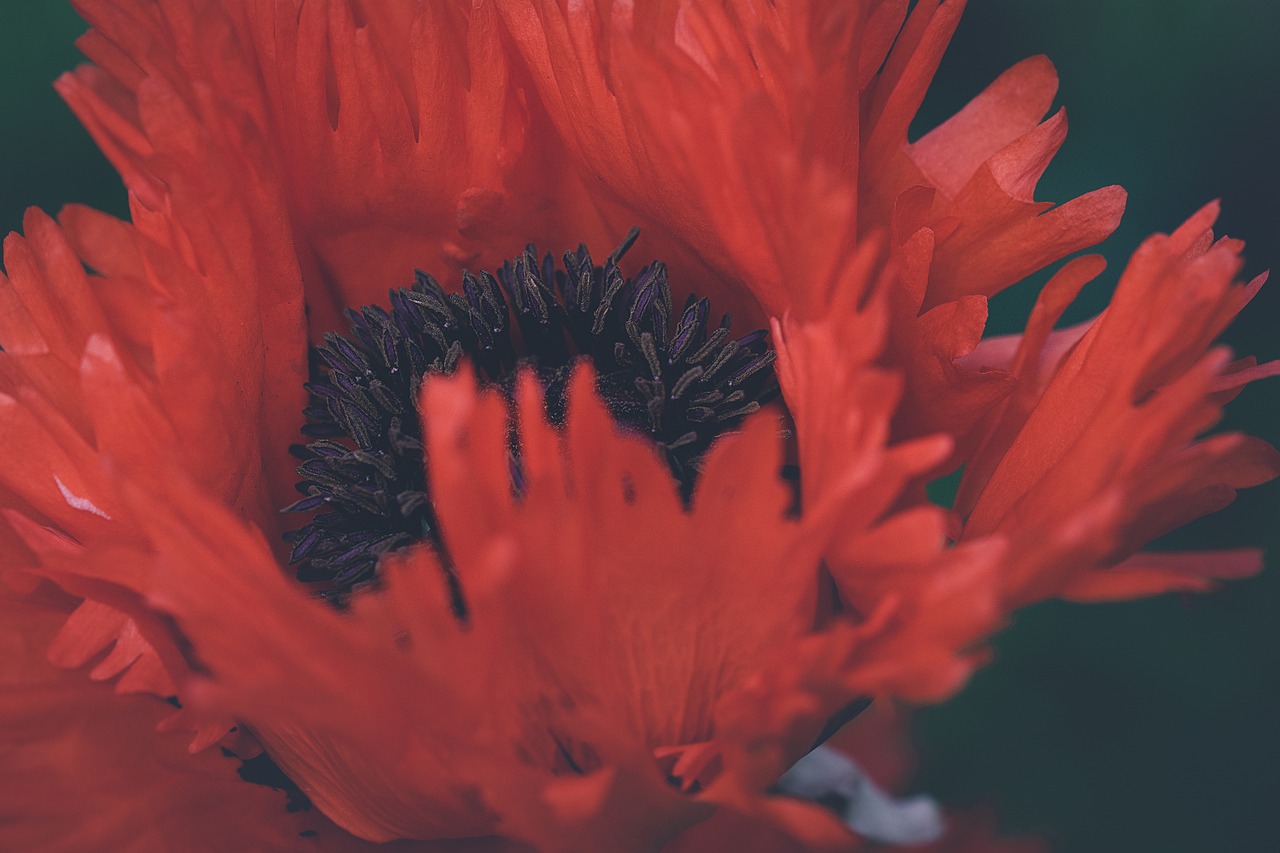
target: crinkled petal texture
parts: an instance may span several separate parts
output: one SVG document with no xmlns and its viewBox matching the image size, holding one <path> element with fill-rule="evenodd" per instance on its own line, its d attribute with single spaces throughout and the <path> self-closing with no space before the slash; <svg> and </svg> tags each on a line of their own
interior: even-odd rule
<svg viewBox="0 0 1280 853">
<path fill-rule="evenodd" d="M 531 239 L 555 247 L 616 242 L 627 228 L 606 233 L 542 115 L 534 112 L 504 47 L 499 19 L 492 3 L 346 0 L 324 3 L 199 0 L 77 0 L 75 5 L 94 28 L 80 45 L 94 63 L 62 78 L 59 89 L 124 176 L 136 213 L 159 228 L 182 228 L 193 211 L 181 202 L 181 189 L 194 181 L 225 194 L 250 194 L 257 240 L 285 248 L 297 270 L 258 269 L 254 282 L 304 284 L 314 335 L 343 326 L 342 308 L 382 301 L 389 288 L 409 284 L 415 266 L 451 280 L 462 267 L 491 268 Z"/>
<path fill-rule="evenodd" d="M 253 299 L 239 303 L 229 297 L 237 279 L 210 256 L 182 257 L 183 251 L 154 241 L 136 228 L 86 209 L 72 207 L 63 212 L 60 224 L 33 210 L 26 218 L 26 236 L 11 235 L 5 242 L 5 274 L 0 276 L 0 429 L 6 437 L 6 459 L 0 476 L 0 539 L 12 543 L 15 525 L 34 551 L 89 552 L 108 543 L 145 541 L 144 525 L 121 504 L 113 483 L 119 471 L 142 477 L 170 465 L 220 504 L 274 531 L 281 459 L 275 443 L 296 427 L 296 418 L 279 408 L 298 397 L 298 359 L 280 354 L 281 364 L 266 368 L 268 345 L 302 347 L 302 325 L 296 312 L 267 312 Z M 58 663 L 80 667 L 111 646 L 111 655 L 97 662 L 95 675 L 102 679 L 125 673 L 117 689 L 171 695 L 187 668 L 173 648 L 152 649 L 155 637 L 121 614 L 114 601 L 67 586 L 68 591 L 91 599 L 69 620 L 51 654 Z M 17 545 L 4 549 L 0 570 L 30 565 L 33 551 Z M 217 739 L 211 728 L 200 737 Z"/>
<path fill-rule="evenodd" d="M 7 850 L 38 850 L 53 853 L 105 850 L 139 853 L 161 850 L 331 851 L 335 853 L 414 853 L 468 853 L 518 853 L 517 848 L 484 841 L 463 845 L 368 845 L 337 828 L 316 810 L 285 812 L 281 793 L 240 780 L 233 762 L 211 751 L 192 755 L 180 733 L 157 733 L 156 727 L 173 708 L 157 699 L 143 696 L 120 697 L 108 686 L 49 664 L 44 655 L 76 601 L 46 587 L 22 598 L 0 588 L 0 752 L 4 756 L 5 772 L 0 781 L 0 846 Z"/>
<path fill-rule="evenodd" d="M 971 645 L 1001 622 L 996 581 L 1004 543 L 997 535 L 956 548 L 947 548 L 947 514 L 939 506 L 902 501 L 907 485 L 937 467 L 952 452 L 953 442 L 944 434 L 887 447 L 892 420 L 903 391 L 901 376 L 878 367 L 888 323 L 887 286 L 893 282 L 886 270 L 883 248 L 868 242 L 849 262 L 844 283 L 831 293 L 827 315 L 807 320 L 790 316 L 773 323 L 779 379 L 796 426 L 805 511 L 839 501 L 842 524 L 823 556 L 841 606 L 863 618 L 889 612 L 900 629 L 887 635 L 897 647 L 883 657 L 893 665 L 878 676 L 884 680 L 875 692 L 923 699 L 945 697 L 963 681 L 976 662 Z"/>
<path fill-rule="evenodd" d="M 998 531 L 1013 540 L 1014 554 L 1003 582 L 1003 596 L 1012 607 L 1054 594 L 1083 599 L 1131 597 L 1172 589 L 1203 589 L 1210 578 L 1245 576 L 1260 567 L 1260 554 L 1246 551 L 1175 555 L 1133 554 L 1152 539 L 1230 503 L 1237 489 L 1264 482 L 1280 474 L 1280 456 L 1265 442 L 1231 432 L 1196 441 L 1219 418 L 1222 405 L 1251 380 L 1277 372 L 1276 364 L 1257 366 L 1249 359 L 1231 363 L 1227 352 L 1209 345 L 1263 284 L 1265 274 L 1244 286 L 1234 280 L 1242 265 L 1239 241 L 1212 238 L 1216 207 L 1210 205 L 1171 235 L 1154 235 L 1135 253 L 1106 312 L 1088 327 L 1051 335 L 1052 326 L 1081 286 L 1102 268 L 1095 258 L 1082 258 L 1067 266 L 1047 285 L 1013 359 L 1021 383 L 1018 393 L 989 416 L 984 444 L 967 467 L 956 507 L 965 517 L 964 538 L 978 538 Z"/>
<path fill-rule="evenodd" d="M 95 32 L 84 37 L 84 48 L 101 63 L 60 80 L 59 88 L 121 171 L 131 192 L 133 226 L 76 206 L 62 211 L 59 224 L 33 210 L 24 221 L 25 236 L 10 235 L 4 246 L 6 277 L 0 280 L 0 418 L 9 444 L 0 482 L 0 509 L 53 531 L 44 544 L 60 548 L 58 536 L 90 550 L 105 537 L 120 541 L 143 538 L 110 486 L 117 470 L 146 471 L 171 463 L 216 500 L 273 532 L 278 526 L 276 510 L 292 491 L 289 459 L 278 452 L 296 436 L 305 395 L 305 322 L 301 281 L 276 173 L 262 153 L 263 133 L 199 83 L 179 84 L 172 50 L 151 49 L 151 60 L 175 69 L 172 86 L 152 80 L 111 41 Z M 126 672 L 118 689 L 172 695 L 185 670 L 179 654 L 151 648 L 158 636 L 147 634 L 111 604 L 81 589 L 90 599 L 66 626 L 52 654 L 62 664 L 78 667 L 112 646 L 95 671 L 102 678 Z M 118 8 L 102 12 L 117 30 L 148 34 L 156 21 Z M 24 551 L 8 550 L 0 567 L 21 566 L 30 560 Z M 203 743 L 218 739 L 215 725 L 198 736 Z"/>
<path fill-rule="evenodd" d="M 1015 385 L 1004 370 L 971 371 L 955 362 L 976 348 L 986 319 L 986 298 L 1038 269 L 1105 238 L 1118 224 L 1125 193 L 1115 186 L 1056 207 L 1033 199 L 1034 186 L 1065 138 L 1066 124 L 1062 111 L 1041 124 L 1057 89 L 1056 72 L 1043 57 L 1026 60 L 1004 74 L 956 116 L 912 144 L 907 133 L 965 3 L 926 1 L 911 8 L 899 0 L 850 2 L 702 3 L 679 2 L 574 4 L 555 0 L 496 0 L 558 132 L 592 180 L 611 192 L 617 204 L 603 209 L 610 220 L 637 219 L 677 242 L 667 254 L 696 257 L 715 278 L 753 294 L 764 312 L 778 316 L 788 310 L 822 315 L 822 293 L 848 261 L 853 242 L 871 233 L 891 230 L 902 277 L 891 303 L 895 315 L 886 355 L 905 374 L 904 402 L 894 426 L 903 436 L 952 432 L 963 450 L 980 415 Z"/>
<path fill-rule="evenodd" d="M 543 422 L 541 394 L 527 379 L 519 393 L 523 493 L 512 495 L 506 405 L 462 378 L 432 382 L 423 401 L 434 494 L 462 604 L 452 600 L 439 559 L 422 549 L 388 562 L 386 591 L 359 599 L 350 617 L 332 613 L 286 581 L 264 535 L 265 516 L 210 470 L 198 427 L 178 422 L 183 396 L 169 387 L 160 340 L 192 360 L 210 356 L 205 338 L 167 312 L 150 313 L 121 329 L 106 319 L 83 340 L 77 385 L 54 402 L 36 393 L 45 354 L 31 336 L 54 337 L 54 311 L 28 326 L 12 323 L 3 358 L 16 394 L 5 410 L 24 450 L 5 471 L 7 538 L 13 541 L 12 584 L 43 578 L 84 599 L 48 651 L 64 667 L 94 663 L 94 678 L 120 677 L 118 691 L 179 692 L 187 709 L 166 728 L 195 727 L 193 750 L 217 741 L 235 720 L 259 738 L 326 815 L 358 835 L 375 840 L 474 836 L 497 832 L 553 849 L 654 849 L 722 804 L 732 813 L 762 815 L 783 835 L 817 846 L 848 844 L 847 829 L 819 807 L 764 796 L 772 781 L 812 744 L 830 718 L 862 696 L 911 690 L 918 673 L 951 667 L 958 637 L 917 626 L 943 611 L 920 606 L 930 576 L 923 572 L 910 602 L 865 584 L 855 612 L 819 634 L 822 551 L 857 527 L 878 528 L 909 472 L 934 462 L 938 442 L 886 453 L 893 381 L 870 366 L 884 327 L 883 298 L 871 296 L 877 253 L 869 250 L 832 299 L 846 311 L 787 351 L 790 377 L 805 358 L 829 359 L 830 333 L 866 341 L 860 355 L 842 364 L 834 413 L 813 393 L 795 412 L 806 433 L 837 417 L 831 442 L 805 445 L 806 463 L 833 473 L 812 483 L 801 519 L 790 518 L 791 491 L 780 480 L 779 424 L 765 414 L 716 446 L 688 511 L 664 467 L 644 440 L 618 435 L 584 371 L 577 378 L 564 435 Z M 34 215 L 31 230 L 63 248 L 63 269 L 52 255 L 24 268 L 24 240 L 13 238 L 6 297 L 19 306 L 30 274 L 83 303 L 126 285 L 151 298 L 163 284 L 127 249 L 145 249 L 178 282 L 192 273 L 128 226 L 86 213 L 86 222 L 115 239 L 119 257 L 82 253 L 101 274 L 86 276 L 57 226 Z M 885 533 L 904 523 L 896 518 L 852 548 L 884 568 L 902 557 Z M 912 562 L 945 561 L 939 537 Z"/>
<path fill-rule="evenodd" d="M 668 262 L 678 287 L 697 289 L 743 320 L 759 324 L 790 309 L 822 314 L 821 290 L 837 277 L 859 237 L 892 229 L 905 280 L 896 288 L 888 356 L 905 374 L 904 400 L 894 429 L 915 437 L 946 429 L 967 442 L 980 413 L 1013 389 L 1006 370 L 971 371 L 956 363 L 976 347 L 986 318 L 986 296 L 1111 233 L 1124 205 L 1123 191 L 1109 187 L 1055 208 L 1032 198 L 1036 183 L 1063 141 L 1067 126 L 1062 111 L 1042 122 L 1056 91 L 1056 73 L 1043 57 L 1025 61 L 1004 74 L 956 116 L 913 143 L 906 135 L 965 3 L 888 0 L 746 3 L 517 0 L 380 3 L 352 0 L 323 3 L 192 0 L 78 0 L 94 29 L 81 44 L 95 64 L 62 79 L 59 87 L 127 180 L 138 216 L 158 229 L 185 228 L 184 185 L 238 194 L 250 174 L 254 221 L 266 245 L 289 245 L 305 284 L 314 334 L 341 326 L 341 307 L 377 301 L 415 266 L 442 273 L 491 265 L 531 238 L 551 247 L 612 244 L 634 224 L 645 228 L 643 250 Z M 295 274 L 267 261 L 265 280 L 294 282 Z"/>
<path fill-rule="evenodd" d="M 422 546 L 387 559 L 383 591 L 358 597 L 348 615 L 334 612 L 285 580 L 263 537 L 176 475 L 118 478 L 115 498 L 125 513 L 148 520 L 143 544 L 121 543 L 94 552 L 43 545 L 38 527 L 19 525 L 28 546 L 41 552 L 33 574 L 107 597 L 151 629 L 168 634 L 187 664 L 185 702 L 216 717 L 225 713 L 245 723 L 328 818 L 370 840 L 480 836 L 496 832 L 551 850 L 655 850 L 719 806 L 772 819 L 778 831 L 819 847 L 851 844 L 847 830 L 825 809 L 765 795 L 775 778 L 811 746 L 828 717 L 860 696 L 883 690 L 894 658 L 895 613 L 842 624 L 815 634 L 820 555 L 844 509 L 833 487 L 825 504 L 797 519 L 789 516 L 790 491 L 778 475 L 781 448 L 775 416 L 762 414 L 713 448 L 687 511 L 665 467 L 645 440 L 620 434 L 594 393 L 594 377 L 582 367 L 573 381 L 563 434 L 544 421 L 541 391 L 528 376 L 518 390 L 521 492 L 512 491 L 507 404 L 494 392 L 478 393 L 471 378 L 433 379 L 424 390 L 432 489 L 440 515 L 447 561 Z M 658 757 L 674 762 L 665 776 Z"/>
<path fill-rule="evenodd" d="M 1048 285 L 1022 337 L 980 343 L 989 295 L 1110 233 L 1124 203 L 1114 187 L 1051 208 L 1032 193 L 1066 132 L 1063 113 L 1047 118 L 1057 79 L 1043 58 L 1017 64 L 949 121 L 914 142 L 907 133 L 964 4 L 954 1 L 623 2 L 79 0 L 94 29 L 80 43 L 94 64 L 63 77 L 58 87 L 125 178 L 134 224 L 71 207 L 56 222 L 34 211 L 7 244 L 0 288 L 0 556 L 6 590 L 5 755 L 4 798 L 38 819 L 6 825 L 6 846 L 208 847 L 361 849 L 365 840 L 501 837 L 552 851 L 725 849 L 745 837 L 775 849 L 848 849 L 856 840 L 825 808 L 768 793 L 778 776 L 866 697 L 945 698 L 982 659 L 980 643 L 1015 606 L 1044 597 L 1109 598 L 1204 585 L 1206 576 L 1251 572 L 1255 555 L 1134 556 L 1144 543 L 1280 470 L 1270 448 L 1232 434 L 1195 442 L 1241 385 L 1275 368 L 1228 360 L 1208 345 L 1259 284 L 1237 286 L 1239 244 L 1211 239 L 1211 211 L 1139 249 L 1104 316 L 1080 329 L 1052 331 L 1076 291 L 1102 269 L 1093 257 L 1068 262 Z M 713 447 L 688 508 L 650 445 L 615 429 L 584 367 L 574 377 L 564 430 L 549 426 L 536 382 L 522 379 L 513 406 L 461 376 L 427 382 L 421 404 L 442 549 L 412 548 L 385 559 L 382 585 L 339 613 L 307 596 L 282 567 L 277 507 L 288 503 L 309 339 L 342 326 L 342 307 L 375 302 L 419 267 L 441 274 L 492 265 L 530 238 L 554 247 L 611 243 L 636 223 L 682 287 L 771 329 L 801 477 L 798 497 L 782 480 L 779 414 L 761 413 Z M 239 785 L 215 752 L 173 757 L 175 737 L 197 752 L 219 742 L 245 756 L 260 744 L 345 834 L 316 815 L 269 814 L 281 796 Z M 967 466 L 955 515 L 923 501 L 921 484 L 959 463 Z M 79 824 L 41 799 L 55 793 L 101 806 L 102 823 Z M 128 807 L 155 798 L 163 815 L 149 823 Z M 180 714 L 143 694 L 180 697 Z M 511 849 L 484 840 L 452 849 Z"/>
</svg>

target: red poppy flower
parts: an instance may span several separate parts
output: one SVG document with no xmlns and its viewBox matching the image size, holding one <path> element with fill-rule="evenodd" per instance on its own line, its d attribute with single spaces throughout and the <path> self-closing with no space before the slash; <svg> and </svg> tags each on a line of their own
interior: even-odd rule
<svg viewBox="0 0 1280 853">
<path fill-rule="evenodd" d="M 1138 249 L 1105 314 L 1081 328 L 1053 331 L 1063 309 L 1102 265 L 1091 256 L 1068 262 L 1047 286 L 1021 337 L 982 340 L 987 296 L 1107 236 L 1119 220 L 1124 193 L 1108 187 L 1054 208 L 1032 194 L 1066 130 L 1062 112 L 1042 122 L 1057 84 L 1046 59 L 1021 62 L 941 127 L 911 143 L 906 134 L 964 4 L 870 0 L 855 3 L 259 2 L 80 0 L 90 61 L 57 87 L 124 176 L 132 223 L 71 206 L 55 221 L 34 210 L 7 244 L 0 288 L 0 540 L 4 550 L 4 795 L 14 814 L 0 837 L 13 848 L 363 849 L 364 841 L 459 839 L 456 849 L 717 850 L 744 832 L 808 849 L 848 849 L 857 839 L 830 809 L 772 790 L 781 776 L 869 698 L 937 701 L 951 694 L 983 658 L 981 642 L 1015 607 L 1047 597 L 1116 598 L 1186 588 L 1257 569 L 1255 553 L 1149 556 L 1145 543 L 1280 472 L 1272 449 L 1234 434 L 1197 441 L 1236 390 L 1275 368 L 1230 360 L 1210 343 L 1261 282 L 1237 286 L 1240 244 L 1211 237 L 1212 210 Z M 273 791 L 240 783 L 215 745 L 288 778 L 317 808 L 286 813 Z M 561 271 L 521 245 L 613 247 L 635 225 L 650 266 L 630 266 L 627 241 L 601 266 L 571 250 Z M 953 511 L 927 502 L 923 485 L 964 464 L 964 483 Z M 280 515 L 301 476 L 307 521 Z M 711 309 L 732 312 L 735 332 L 707 326 Z"/>
</svg>

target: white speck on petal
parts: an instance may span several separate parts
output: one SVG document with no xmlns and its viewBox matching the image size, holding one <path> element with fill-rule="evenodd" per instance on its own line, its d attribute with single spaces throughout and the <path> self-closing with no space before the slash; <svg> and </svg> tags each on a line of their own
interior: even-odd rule
<svg viewBox="0 0 1280 853">
<path fill-rule="evenodd" d="M 946 827 L 939 805 L 931 797 L 919 796 L 897 799 L 879 788 L 853 760 L 829 747 L 820 746 L 804 757 L 779 779 L 777 787 L 788 795 L 815 801 L 835 796 L 844 804 L 840 814 L 847 825 L 864 838 L 895 845 L 918 845 L 936 841 L 944 835 Z"/>
<path fill-rule="evenodd" d="M 111 516 L 97 506 L 91 500 L 75 495 L 55 474 L 54 479 L 60 492 L 68 504 L 73 508 L 88 512 L 107 520 L 111 520 Z"/>
</svg>

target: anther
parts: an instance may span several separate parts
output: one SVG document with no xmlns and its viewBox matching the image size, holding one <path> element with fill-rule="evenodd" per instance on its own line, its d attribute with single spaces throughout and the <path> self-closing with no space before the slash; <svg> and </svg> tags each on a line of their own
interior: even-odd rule
<svg viewBox="0 0 1280 853">
<path fill-rule="evenodd" d="M 301 580 L 317 583 L 320 594 L 340 604 L 354 587 L 373 581 L 380 555 L 415 542 L 428 541 L 447 557 L 447 543 L 441 542 L 425 473 L 417 395 L 425 375 L 455 371 L 466 355 L 480 380 L 510 395 L 521 367 L 532 369 L 545 385 L 548 415 L 555 423 L 563 420 L 567 378 L 576 359 L 593 360 L 598 391 L 620 426 L 647 435 L 664 456 L 685 500 L 690 498 L 703 456 L 712 442 L 778 393 L 767 333 L 761 330 L 731 341 L 729 314 L 709 333 L 710 304 L 690 295 L 672 331 L 671 295 L 666 264 L 652 262 L 627 279 L 618 266 L 640 233 L 634 228 L 601 266 L 595 266 L 585 245 L 564 254 L 562 270 L 531 246 L 496 272 L 463 273 L 460 292 L 447 293 L 431 275 L 418 271 L 411 286 L 391 292 L 388 309 L 373 305 L 348 312 L 349 334 L 326 333 L 314 354 L 304 433 L 314 440 L 305 447 L 295 446 L 302 498 L 285 511 L 317 513 L 305 525 L 287 535 Z M 513 493 L 523 494 L 520 450 L 513 442 L 511 464 Z M 467 612 L 455 577 L 445 570 L 456 614 Z"/>
</svg>

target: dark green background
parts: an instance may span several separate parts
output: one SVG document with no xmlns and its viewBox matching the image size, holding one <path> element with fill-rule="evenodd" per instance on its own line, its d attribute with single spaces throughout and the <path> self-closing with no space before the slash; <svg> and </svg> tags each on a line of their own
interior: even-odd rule
<svg viewBox="0 0 1280 853">
<path fill-rule="evenodd" d="M 956 701 L 924 713 L 919 733 L 926 754 L 919 784 L 951 803 L 993 802 L 1009 828 L 1039 832 L 1072 853 L 1280 850 L 1280 627 L 1280 565 L 1274 571 L 1213 596 L 1088 607 L 1049 604 L 1021 613 L 997 643 L 998 658 Z M 1061 201 L 1103 184 L 1120 183 L 1131 192 L 1125 223 L 1103 249 L 1113 265 L 1106 280 L 1111 283 L 1128 252 L 1149 232 L 1170 229 L 1210 198 L 1224 200 L 1223 229 L 1248 241 L 1248 274 L 1280 263 L 1280 175 L 1275 137 L 1280 126 L 1280 7 L 1264 0 L 973 0 L 922 116 L 921 130 L 947 115 L 1015 60 L 1045 52 L 1057 63 L 1072 127 L 1068 142 L 1041 186 L 1039 197 Z M 121 184 L 48 84 L 80 59 L 71 42 L 84 26 L 61 2 L 0 2 L 0 229 L 15 229 L 30 203 L 54 212 L 66 201 L 84 202 L 123 216 L 126 210 Z M 1198 523 L 1166 544 L 1192 548 L 1264 543 L 1280 554 L 1274 530 L 1280 487 L 1251 490 L 1229 511 Z M 1280 358 L 1273 322 L 1280 303 L 1280 282 L 1262 294 L 1226 337 L 1238 351 Z M 1233 407 L 1226 421 L 1277 442 L 1277 381 L 1250 389 Z M 1034 297 L 1034 281 L 998 297 L 993 307 L 992 330 L 1015 331 Z M 1099 283 L 1073 317 L 1082 318 L 1102 304 L 1108 285 Z"/>
</svg>

